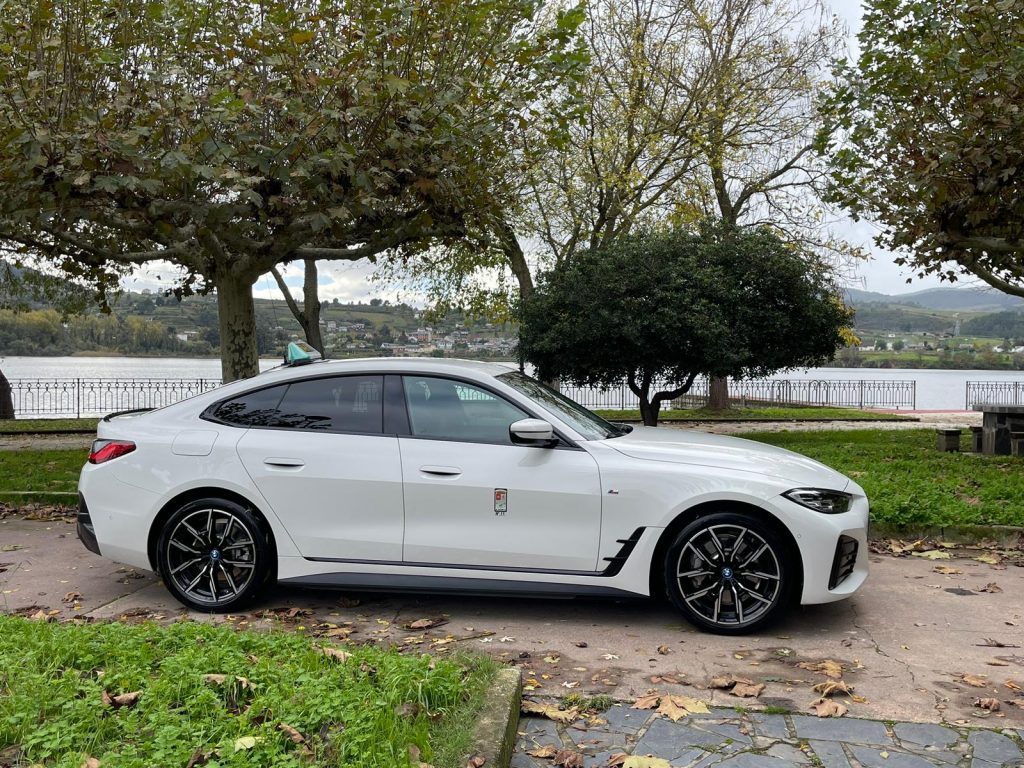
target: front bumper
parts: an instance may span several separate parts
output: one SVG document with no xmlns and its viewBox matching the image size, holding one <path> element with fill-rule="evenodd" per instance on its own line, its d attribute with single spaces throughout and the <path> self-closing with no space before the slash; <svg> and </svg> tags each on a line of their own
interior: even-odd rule
<svg viewBox="0 0 1024 768">
<path fill-rule="evenodd" d="M 80 492 L 79 497 L 79 507 L 77 517 L 77 533 L 78 537 L 86 548 L 97 555 L 101 554 L 95 531 L 84 496 Z"/>
</svg>

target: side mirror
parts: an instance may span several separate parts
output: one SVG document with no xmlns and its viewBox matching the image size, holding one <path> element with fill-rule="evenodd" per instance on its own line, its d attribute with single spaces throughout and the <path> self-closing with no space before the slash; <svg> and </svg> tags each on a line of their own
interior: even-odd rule
<svg viewBox="0 0 1024 768">
<path fill-rule="evenodd" d="M 510 438 L 514 445 L 541 447 L 550 447 L 558 443 L 554 433 L 552 425 L 545 421 L 539 419 L 527 418 L 512 423 L 509 428 Z"/>
</svg>

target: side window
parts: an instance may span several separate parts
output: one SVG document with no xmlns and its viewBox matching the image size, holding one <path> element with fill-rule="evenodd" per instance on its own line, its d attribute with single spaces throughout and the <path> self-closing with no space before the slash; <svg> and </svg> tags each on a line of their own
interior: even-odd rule
<svg viewBox="0 0 1024 768">
<path fill-rule="evenodd" d="M 289 385 L 280 385 L 273 387 L 249 392 L 220 404 L 212 414 L 216 419 L 232 425 L 243 427 L 262 426 L 279 426 L 279 415 L 278 406 Z"/>
<path fill-rule="evenodd" d="M 505 400 L 471 384 L 441 378 L 406 376 L 404 382 L 412 435 L 459 441 L 484 442 L 510 445 L 509 427 L 514 421 L 529 417 L 524 411 Z"/>
<path fill-rule="evenodd" d="M 291 384 L 278 407 L 280 426 L 290 428 L 334 432 L 358 432 L 378 434 L 382 432 L 383 407 L 382 403 L 383 385 L 383 376 L 341 376 L 298 381 Z"/>
</svg>

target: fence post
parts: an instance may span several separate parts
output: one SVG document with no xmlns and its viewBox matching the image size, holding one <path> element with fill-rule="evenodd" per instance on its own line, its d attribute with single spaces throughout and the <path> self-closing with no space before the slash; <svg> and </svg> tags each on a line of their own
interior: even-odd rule
<svg viewBox="0 0 1024 768">
<path fill-rule="evenodd" d="M 75 388 L 76 410 L 76 419 L 81 419 L 81 379 L 76 377 L 75 382 Z"/>
<path fill-rule="evenodd" d="M 911 410 L 916 411 L 916 379 L 911 382 L 912 395 L 911 400 Z"/>
</svg>

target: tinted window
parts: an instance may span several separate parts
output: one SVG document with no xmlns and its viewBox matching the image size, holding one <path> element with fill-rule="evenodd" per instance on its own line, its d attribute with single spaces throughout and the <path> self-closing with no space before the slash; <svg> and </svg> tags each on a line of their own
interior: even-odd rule
<svg viewBox="0 0 1024 768">
<path fill-rule="evenodd" d="M 514 422 L 529 416 L 521 409 L 483 389 L 461 382 L 439 378 L 406 376 L 404 380 L 412 435 L 452 440 L 511 444 L 508 427 Z"/>
<path fill-rule="evenodd" d="M 631 428 L 611 424 L 582 406 L 540 382 L 519 372 L 514 371 L 497 376 L 497 378 L 557 415 L 587 440 L 596 440 L 616 437 L 629 432 Z"/>
<path fill-rule="evenodd" d="M 288 429 L 308 429 L 320 431 L 380 433 L 382 428 L 382 400 L 383 376 L 347 376 L 306 380 L 249 393 L 225 402 L 214 411 L 214 417 L 227 423 L 247 427 L 268 427 Z"/>
<path fill-rule="evenodd" d="M 299 381 L 290 385 L 286 394 L 278 407 L 280 426 L 321 431 L 381 433 L 382 429 L 382 404 L 383 376 L 347 376 Z"/>
<path fill-rule="evenodd" d="M 229 424 L 246 427 L 255 426 L 277 426 L 279 419 L 279 413 L 277 408 L 287 388 L 287 384 L 251 392 L 221 403 L 213 413 L 214 418 Z"/>
</svg>

